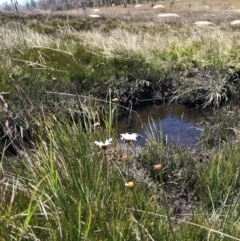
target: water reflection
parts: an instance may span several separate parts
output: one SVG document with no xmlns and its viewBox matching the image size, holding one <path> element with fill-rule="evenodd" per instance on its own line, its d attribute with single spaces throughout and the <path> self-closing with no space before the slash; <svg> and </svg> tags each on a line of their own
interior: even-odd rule
<svg viewBox="0 0 240 241">
<path fill-rule="evenodd" d="M 157 105 L 152 105 L 140 110 L 138 110 L 132 114 L 132 132 L 137 132 L 140 136 L 137 142 L 141 146 L 145 145 L 149 138 L 149 133 L 154 133 L 155 138 L 159 139 L 161 135 L 167 138 L 168 143 L 175 143 L 179 145 L 189 146 L 191 147 L 197 145 L 203 129 L 202 122 L 209 120 L 209 110 L 191 109 L 186 108 L 178 104 L 173 103 L 169 104 Z M 124 132 L 128 131 L 129 126 L 128 125 L 129 120 L 127 119 L 122 120 L 119 126 L 120 132 Z"/>
</svg>

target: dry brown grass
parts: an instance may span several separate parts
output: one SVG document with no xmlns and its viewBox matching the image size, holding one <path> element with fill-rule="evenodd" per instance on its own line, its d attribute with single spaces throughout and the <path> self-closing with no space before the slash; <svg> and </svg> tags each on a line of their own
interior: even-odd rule
<svg viewBox="0 0 240 241">
<path fill-rule="evenodd" d="M 165 1 L 157 1 L 156 5 L 160 4 L 164 6 L 164 9 L 153 9 L 151 6 L 151 0 L 147 3 L 142 4 L 142 6 L 138 8 L 135 7 L 135 5 L 129 5 L 125 8 L 123 5 L 111 7 L 95 7 L 101 10 L 95 13 L 105 17 L 130 19 L 135 18 L 140 19 L 156 18 L 159 13 L 163 12 L 167 13 L 172 12 L 185 16 L 187 12 L 188 17 L 194 18 L 203 17 L 202 14 L 207 17 L 213 13 L 226 16 L 226 14 L 229 10 L 229 15 L 234 14 L 231 10 L 240 8 L 240 1 L 234 0 L 198 0 L 176 0 L 174 4 L 170 4 L 173 1 L 167 0 Z M 65 11 L 57 11 L 50 13 L 54 15 L 62 14 L 83 16 L 87 16 L 94 13 L 95 8 L 88 8 L 84 11 L 81 9 L 77 9 Z M 196 13 L 199 12 L 200 14 Z"/>
</svg>

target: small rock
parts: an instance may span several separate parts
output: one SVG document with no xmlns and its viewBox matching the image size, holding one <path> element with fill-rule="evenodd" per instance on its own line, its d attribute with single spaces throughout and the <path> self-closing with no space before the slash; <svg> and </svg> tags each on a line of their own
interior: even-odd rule
<svg viewBox="0 0 240 241">
<path fill-rule="evenodd" d="M 164 8 L 164 6 L 162 5 L 156 5 L 152 7 L 155 9 L 160 8 Z"/>
<path fill-rule="evenodd" d="M 91 11 L 95 12 L 99 12 L 101 10 L 99 9 L 94 9 Z"/>
<path fill-rule="evenodd" d="M 141 4 L 137 4 L 136 6 L 135 4 L 135 8 L 138 8 L 143 6 Z"/>
<path fill-rule="evenodd" d="M 230 25 L 234 27 L 239 26 L 240 26 L 240 20 L 235 20 L 230 23 Z"/>
<path fill-rule="evenodd" d="M 198 21 L 194 23 L 195 25 L 200 26 L 214 26 L 215 24 L 211 22 L 207 21 Z"/>
<path fill-rule="evenodd" d="M 177 14 L 171 13 L 168 13 L 164 14 L 158 14 L 158 17 L 166 18 L 169 17 L 176 17 L 174 18 L 178 17 L 176 18 L 181 17 Z"/>
<path fill-rule="evenodd" d="M 89 17 L 94 18 L 100 18 L 102 16 L 95 14 L 90 14 Z"/>
</svg>

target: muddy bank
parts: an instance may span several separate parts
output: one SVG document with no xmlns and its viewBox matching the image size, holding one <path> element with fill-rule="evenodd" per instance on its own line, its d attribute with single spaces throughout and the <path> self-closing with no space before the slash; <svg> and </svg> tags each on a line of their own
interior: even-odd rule
<svg viewBox="0 0 240 241">
<path fill-rule="evenodd" d="M 127 107 L 135 107 L 159 103 L 157 104 L 175 102 L 181 104 L 189 108 L 219 107 L 224 105 L 228 100 L 239 98 L 240 92 L 240 75 L 238 71 L 231 73 L 220 73 L 218 77 L 213 71 L 194 68 L 190 70 L 185 70 L 184 76 L 181 71 L 169 73 L 157 76 L 158 79 L 137 79 L 133 76 L 129 75 L 124 77 L 117 78 L 103 85 L 101 84 L 96 84 L 90 91 L 91 94 L 105 98 L 109 94 L 105 91 L 111 89 L 111 93 L 113 94 L 112 98 L 117 97 L 120 99 L 120 104 Z"/>
</svg>

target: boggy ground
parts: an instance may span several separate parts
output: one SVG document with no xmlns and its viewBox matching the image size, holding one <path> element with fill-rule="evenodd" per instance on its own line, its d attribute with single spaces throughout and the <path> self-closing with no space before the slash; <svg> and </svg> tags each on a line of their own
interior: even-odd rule
<svg viewBox="0 0 240 241">
<path fill-rule="evenodd" d="M 75 125 L 74 114 L 88 127 L 98 120 L 106 123 L 105 114 L 109 112 L 109 103 L 114 97 L 118 97 L 123 110 L 128 114 L 131 109 L 139 105 L 139 100 L 149 99 L 149 103 L 176 101 L 190 107 L 218 107 L 228 99 L 239 97 L 239 69 L 237 64 L 239 57 L 237 53 L 239 42 L 235 40 L 236 48 L 228 52 L 222 62 L 218 62 L 222 55 L 215 52 L 214 38 L 210 39 L 213 47 L 204 52 L 193 52 L 201 45 L 207 45 L 207 41 L 201 42 L 201 33 L 205 36 L 213 32 L 223 36 L 225 31 L 232 36 L 237 37 L 239 33 L 237 28 L 230 28 L 229 23 L 237 18 L 239 13 L 231 8 L 234 2 L 224 0 L 227 4 L 197 1 L 193 3 L 178 1 L 171 8 L 166 1 L 161 1 L 166 8 L 160 12 L 177 12 L 180 18 L 164 20 L 155 17 L 159 10 L 153 10 L 148 3 L 139 8 L 132 6 L 125 8 L 121 6 L 114 7 L 99 7 L 101 19 L 89 19 L 88 14 L 92 13 L 92 9 L 55 12 L 48 15 L 26 15 L 22 19 L 30 29 L 38 33 L 43 33 L 44 38 L 50 36 L 64 40 L 70 46 L 80 42 L 84 45 L 68 52 L 68 48 L 59 48 L 63 42 L 55 44 L 50 48 L 43 43 L 30 45 L 30 38 L 26 38 L 26 44 L 29 48 L 27 55 L 21 48 L 17 51 L 12 50 L 12 55 L 22 61 L 15 62 L 12 83 L 14 91 L 8 85 L 4 90 L 10 90 L 9 105 L 13 104 L 11 111 L 17 117 L 25 124 L 24 120 L 27 116 L 29 123 L 40 128 L 50 125 L 54 126 L 65 113 L 66 108 L 69 112 L 71 126 Z M 135 181 L 146 188 L 152 200 L 157 200 L 159 206 L 164 203 L 161 178 L 163 178 L 164 186 L 173 217 L 186 217 L 200 202 L 208 197 L 208 190 L 204 189 L 207 185 L 214 189 L 214 183 L 218 177 L 211 178 L 212 173 L 205 170 L 215 170 L 215 162 L 223 159 L 223 163 L 229 161 L 228 156 L 229 152 L 218 153 L 219 148 L 224 150 L 228 144 L 236 145 L 238 138 L 237 133 L 239 116 L 238 109 L 231 106 L 218 110 L 206 127 L 201 138 L 202 148 L 191 150 L 176 146 L 164 145 L 164 139 L 161 144 L 151 140 L 144 149 L 132 145 L 127 151 L 126 145 L 122 147 L 123 152 L 121 158 L 126 158 L 134 160 L 123 168 L 123 174 L 127 178 Z M 148 44 L 142 57 L 140 50 L 134 55 L 128 54 L 135 50 L 134 46 L 125 56 L 125 50 L 110 51 L 111 45 L 102 47 L 99 43 L 104 41 L 95 37 L 102 34 L 106 39 L 114 37 L 112 41 L 124 42 L 124 36 L 113 31 L 119 28 L 126 29 L 128 33 L 134 33 L 133 37 L 127 38 L 126 50 L 133 40 L 136 47 L 135 36 L 142 36 L 143 32 L 150 31 L 153 38 L 158 31 L 166 34 L 168 38 L 177 37 L 174 43 L 166 47 L 164 52 L 150 48 L 148 56 Z M 208 20 L 214 22 L 215 26 L 200 30 L 193 23 L 198 20 Z M 196 33 L 196 44 L 191 45 L 181 46 L 181 37 L 185 41 L 189 38 L 188 31 Z M 219 196 L 211 192 L 212 200 L 208 199 L 206 203 L 207 208 L 220 205 Z M 164 167 L 162 177 L 153 170 L 153 165 L 160 161 Z M 93 38 L 80 38 L 79 35 L 90 34 L 93 26 L 97 31 Z M 61 135 L 58 140 L 64 144 L 58 150 L 66 148 L 64 141 L 67 135 Z M 228 186 L 223 181 L 220 190 L 229 191 Z M 56 169 L 61 161 L 56 152 Z M 78 156 L 77 148 L 71 151 Z M 208 59 L 203 55 L 210 51 Z M 118 59 L 114 54 L 125 57 Z M 4 44 L 6 52 L 10 49 Z M 40 139 L 37 143 L 42 141 L 44 148 L 45 142 Z M 60 26 L 57 31 L 56 22 Z M 42 135 L 50 133 L 42 131 Z M 70 155 L 68 151 L 62 155 Z M 68 29 L 64 28 L 66 21 Z M 173 51 L 167 52 L 171 47 Z M 204 170 L 205 176 L 200 172 Z M 121 165 L 124 160 L 119 160 Z M 192 52 L 188 57 L 188 51 Z M 228 58 L 228 54 L 234 56 Z M 164 58 L 163 63 L 159 59 Z M 91 144 L 87 143 L 88 149 Z M 34 65 L 25 67 L 30 64 Z"/>
<path fill-rule="evenodd" d="M 240 93 L 238 43 L 239 28 L 230 26 L 231 21 L 240 18 L 239 13 L 240 3 L 236 1 L 188 1 L 180 0 L 171 5 L 171 1 L 157 1 L 155 5 L 161 4 L 164 8 L 151 8 L 151 2 L 141 4 L 141 7 L 130 3 L 127 7 L 119 6 L 100 7 L 62 11 L 29 13 L 19 11 L 19 17 L 14 14 L 2 14 L 2 26 L 9 24 L 10 30 L 15 20 L 19 21 L 20 25 L 29 28 L 29 37 L 27 31 L 21 33 L 26 36 L 22 46 L 8 46 L 9 40 L 13 38 L 6 30 L 2 30 L 3 41 L 2 48 L 4 58 L 8 59 L 9 63 L 1 66 L 4 70 L 2 76 L 3 90 L 15 89 L 15 94 L 6 97 L 9 101 L 13 97 L 11 109 L 17 111 L 24 106 L 28 116 L 38 115 L 40 105 L 46 106 L 47 112 L 57 114 L 61 108 L 79 112 L 85 108 L 79 104 L 87 96 L 94 98 L 108 101 L 118 96 L 122 112 L 128 115 L 130 110 L 148 104 L 175 101 L 192 108 L 217 107 L 223 105 L 230 99 L 238 98 Z M 163 18 L 156 16 L 160 13 L 170 13 L 177 13 L 179 17 Z M 11 60 L 14 67 L 12 80 L 6 81 Z M 212 21 L 212 26 L 195 26 L 195 21 Z M 17 115 L 21 119 L 25 119 L 25 110 Z M 100 18 L 90 18 L 93 13 L 98 14 Z M 170 43 L 161 48 L 169 39 Z M 76 102 L 76 96 L 82 100 Z M 22 94 L 29 98 L 21 98 Z M 65 49 L 64 44 L 70 44 Z"/>
<path fill-rule="evenodd" d="M 110 87 L 113 95 L 118 96 L 122 105 L 138 104 L 138 100 L 151 99 L 155 102 L 163 102 L 173 100 L 190 107 L 218 106 L 228 99 L 239 97 L 238 44 L 233 40 L 238 38 L 238 27 L 231 27 L 230 22 L 239 18 L 239 3 L 232 1 L 221 1 L 215 2 L 209 1 L 176 1 L 173 5 L 168 1 L 161 1 L 155 3 L 163 5 L 163 9 L 159 8 L 153 9 L 150 2 L 142 4 L 139 8 L 134 5 L 105 7 L 50 12 L 46 14 L 42 13 L 20 13 L 20 21 L 35 32 L 55 36 L 60 39 L 66 26 L 71 30 L 70 37 L 72 42 L 77 41 L 75 37 L 81 40 L 82 44 L 67 54 L 68 50 L 55 52 L 56 46 L 47 49 L 39 43 L 32 48 L 27 57 L 23 54 L 17 54 L 18 58 L 23 59 L 27 63 L 37 62 L 36 69 L 46 69 L 41 78 L 48 80 L 53 77 L 57 79 L 56 83 L 52 83 L 40 81 L 40 85 L 46 85 L 43 89 L 58 91 L 67 90 L 71 93 L 91 94 L 100 98 L 107 98 Z M 179 17 L 158 18 L 158 13 L 170 13 L 177 13 Z M 195 21 L 210 21 L 213 25 L 200 27 L 195 25 Z M 99 14 L 100 18 L 90 18 L 91 13 Z M 39 96 L 32 87 L 31 96 Z M 16 20 L 16 16 L 9 16 L 7 18 Z M 6 17 L 2 22 L 6 25 L 8 21 Z M 35 86 L 39 85 L 39 81 L 35 79 Z M 22 72 L 29 74 L 26 68 Z M 84 59 L 79 62 L 75 59 Z M 32 74 L 37 71 L 31 70 Z M 228 40 L 227 36 L 232 36 Z M 66 64 L 62 59 L 66 59 Z"/>
</svg>

